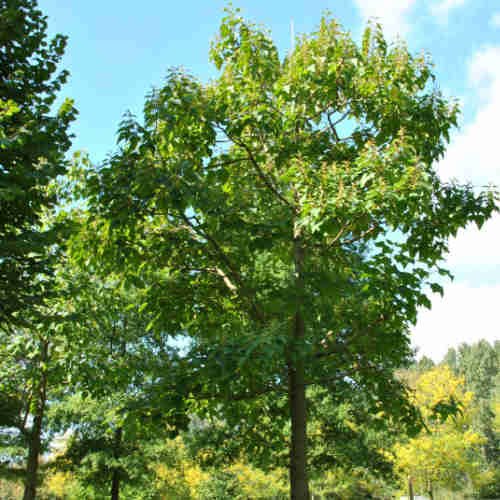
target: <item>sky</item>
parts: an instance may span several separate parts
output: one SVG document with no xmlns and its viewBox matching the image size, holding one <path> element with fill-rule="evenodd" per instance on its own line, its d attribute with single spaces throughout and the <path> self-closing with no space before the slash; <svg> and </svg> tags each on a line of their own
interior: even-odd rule
<svg viewBox="0 0 500 500">
<path fill-rule="evenodd" d="M 377 18 L 389 39 L 401 38 L 407 41 L 410 52 L 431 54 L 438 85 L 445 95 L 459 99 L 462 109 L 460 128 L 453 134 L 446 155 L 436 167 L 443 180 L 454 179 L 482 186 L 490 182 L 500 186 L 500 167 L 497 150 L 500 145 L 498 119 L 500 115 L 500 2 L 496 0 L 299 0 L 242 0 L 232 5 L 241 8 L 243 16 L 269 29 L 282 56 L 291 48 L 291 20 L 296 34 L 309 33 L 317 27 L 323 13 L 328 10 L 358 42 L 368 19 Z M 73 150 L 87 150 L 93 163 L 100 163 L 115 147 L 117 127 L 125 112 L 130 111 L 140 117 L 145 95 L 153 88 L 161 85 L 168 68 L 181 66 L 204 82 L 217 75 L 208 58 L 208 50 L 224 15 L 225 1 L 133 0 L 39 0 L 39 7 L 48 16 L 49 34 L 62 33 L 69 37 L 68 45 L 61 67 L 69 70 L 72 76 L 60 96 L 74 98 L 79 115 L 71 130 L 75 135 Z M 496 214 L 479 232 L 473 225 L 451 239 L 447 265 L 456 278 L 444 284 L 445 296 L 432 295 L 432 309 L 420 311 L 417 325 L 411 331 L 412 344 L 420 353 L 439 361 L 450 347 L 456 347 L 463 342 L 471 343 L 483 338 L 491 342 L 500 339 L 500 253 L 498 245 L 500 232 L 500 215 Z"/>
</svg>

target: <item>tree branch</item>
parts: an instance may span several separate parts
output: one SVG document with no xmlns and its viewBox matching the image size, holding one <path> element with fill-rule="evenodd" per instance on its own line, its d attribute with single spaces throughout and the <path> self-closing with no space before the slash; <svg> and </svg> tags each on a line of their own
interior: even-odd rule
<svg viewBox="0 0 500 500">
<path fill-rule="evenodd" d="M 198 222 L 198 226 L 194 226 L 187 216 L 183 212 L 179 212 L 182 218 L 195 234 L 207 240 L 215 250 L 222 261 L 229 270 L 232 278 L 239 286 L 242 293 L 246 296 L 250 303 L 257 320 L 264 323 L 265 318 L 263 313 L 257 304 L 256 304 L 254 295 L 245 285 L 241 277 L 217 241 L 209 234 L 199 229 L 201 225 L 195 216 L 192 217 Z M 218 267 L 216 267 L 216 271 L 219 276 L 223 277 L 225 284 L 230 288 L 233 293 L 237 293 L 237 288 L 230 280 L 228 276 Z"/>
<path fill-rule="evenodd" d="M 279 193 L 276 188 L 269 180 L 260 167 L 248 145 L 243 142 L 233 138 L 228 134 L 226 130 L 221 127 L 224 132 L 234 143 L 242 148 L 246 151 L 249 156 L 250 161 L 254 167 L 259 177 L 274 195 L 291 209 L 295 211 L 294 207 L 290 203 L 290 202 Z"/>
<path fill-rule="evenodd" d="M 364 237 L 373 232 L 379 227 L 377 223 L 374 226 L 363 232 L 359 234 L 359 235 L 348 240 L 341 241 L 340 240 L 339 245 L 349 245 L 364 238 Z M 333 246 L 339 246 L 337 245 L 330 245 Z"/>
</svg>

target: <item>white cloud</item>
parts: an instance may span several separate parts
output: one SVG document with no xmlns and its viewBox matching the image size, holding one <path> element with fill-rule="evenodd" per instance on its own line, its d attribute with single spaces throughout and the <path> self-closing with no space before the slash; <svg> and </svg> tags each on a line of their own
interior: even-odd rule
<svg viewBox="0 0 500 500">
<path fill-rule="evenodd" d="M 500 97 L 497 92 L 500 88 L 500 68 L 498 64 L 500 61 L 500 46 L 488 46 L 476 52 L 471 59 L 469 66 L 469 72 L 468 76 L 470 82 L 476 89 L 480 91 L 482 99 L 493 101 L 497 106 L 500 101 Z"/>
<path fill-rule="evenodd" d="M 409 24 L 407 19 L 405 19 L 406 15 L 416 2 L 413 0 L 354 0 L 360 10 L 365 23 L 370 18 L 375 17 L 383 26 L 385 34 L 390 38 L 398 36 L 404 37 L 409 30 Z"/>
<path fill-rule="evenodd" d="M 471 182 L 480 188 L 490 182 L 500 186 L 500 164 L 498 150 L 498 118 L 500 114 L 500 47 L 486 47 L 475 54 L 471 59 L 468 70 L 468 77 L 479 105 L 477 113 L 461 132 L 455 135 L 445 157 L 438 167 L 438 171 L 443 181 L 455 178 L 462 182 Z M 488 269 L 497 273 L 497 278 L 500 282 L 499 268 L 498 241 L 500 233 L 500 216 L 496 214 L 479 232 L 474 224 L 460 232 L 456 238 L 450 241 L 450 254 L 448 262 L 453 268 L 482 266 L 483 270 Z"/>
<path fill-rule="evenodd" d="M 436 294 L 432 298 L 432 310 L 422 310 L 419 315 L 418 322 L 411 335 L 412 345 L 419 348 L 419 355 L 425 355 L 439 362 L 450 347 L 455 347 L 463 342 L 472 343 L 484 338 L 491 343 L 500 339 L 500 326 L 498 320 L 498 298 L 500 294 L 500 284 L 478 287 L 473 287 L 463 283 L 451 283 L 445 287 L 445 294 L 443 298 Z"/>
<path fill-rule="evenodd" d="M 500 184 L 500 174 L 498 150 L 498 116 L 500 116 L 500 47 L 487 47 L 474 55 L 469 65 L 469 80 L 481 105 L 473 120 L 465 126 L 461 132 L 455 135 L 443 161 L 439 163 L 438 171 L 443 179 L 457 178 L 462 181 L 471 181 L 475 184 L 483 184 L 489 182 Z"/>
<path fill-rule="evenodd" d="M 495 12 L 490 20 L 490 24 L 495 27 L 500 27 L 500 12 Z"/>
<path fill-rule="evenodd" d="M 496 214 L 489 220 L 488 220 L 480 230 L 473 224 L 458 233 L 457 237 L 451 240 L 449 246 L 449 256 L 447 259 L 447 266 L 458 271 L 466 269 L 469 275 L 475 274 L 483 276 L 488 273 L 490 278 L 495 278 L 500 282 L 500 253 L 499 249 L 500 233 L 500 215 Z"/>
<path fill-rule="evenodd" d="M 450 241 L 450 252 L 446 267 L 467 280 L 454 282 L 445 286 L 445 296 L 433 295 L 433 310 L 421 310 L 412 337 L 413 345 L 420 347 L 420 352 L 439 361 L 449 348 L 464 342 L 470 343 L 485 338 L 491 342 L 500 339 L 500 324 L 498 320 L 498 298 L 500 294 L 500 257 L 498 243 L 500 239 L 500 215 L 496 214 L 479 231 L 473 223 Z M 468 66 L 468 78 L 472 91 L 467 97 L 468 104 L 475 102 L 478 106 L 475 115 L 453 139 L 445 158 L 437 168 L 443 180 L 456 178 L 461 182 L 469 181 L 478 187 L 490 182 L 500 185 L 500 166 L 498 150 L 498 118 L 500 114 L 500 47 L 485 47 L 473 55 Z"/>
</svg>

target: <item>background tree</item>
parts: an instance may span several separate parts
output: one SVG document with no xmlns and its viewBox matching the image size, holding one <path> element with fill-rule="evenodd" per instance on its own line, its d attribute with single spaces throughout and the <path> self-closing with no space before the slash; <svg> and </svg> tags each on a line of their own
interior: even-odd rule
<svg viewBox="0 0 500 500">
<path fill-rule="evenodd" d="M 54 487 L 54 478 L 68 478 L 91 498 L 116 500 L 126 498 L 148 499 L 154 497 L 156 490 L 155 482 L 156 478 L 153 464 L 169 463 L 169 455 L 166 443 L 171 432 L 165 424 L 152 425 L 144 419 L 132 423 L 129 415 L 124 412 L 125 393 L 120 396 L 117 390 L 114 397 L 102 398 L 98 400 L 90 397 L 82 398 L 81 393 L 68 398 L 56 408 L 52 408 L 52 418 L 71 425 L 64 447 L 50 465 L 53 477 L 47 482 Z"/>
<path fill-rule="evenodd" d="M 4 464 L 0 464 L 0 471 L 8 475 L 14 473 L 22 475 L 25 484 L 24 499 L 35 499 L 38 482 L 39 459 L 42 453 L 47 451 L 50 440 L 53 435 L 47 420 L 47 409 L 65 390 L 69 374 L 67 368 L 75 351 L 74 347 L 66 334 L 70 318 L 63 306 L 62 288 L 58 288 L 59 299 L 47 300 L 41 311 L 35 311 L 30 315 L 26 313 L 24 317 L 29 320 L 29 327 L 13 326 L 0 330 L 0 447 Z"/>
<path fill-rule="evenodd" d="M 498 358 L 498 347 L 496 350 L 494 345 L 490 345 L 485 339 L 472 344 L 462 343 L 456 350 L 455 373 L 459 376 L 464 376 L 467 388 L 474 393 L 477 400 L 487 400 L 491 398 L 495 383 L 495 379 L 500 370 L 500 361 Z"/>
<path fill-rule="evenodd" d="M 168 344 L 169 337 L 161 332 L 146 329 L 151 317 L 141 309 L 141 298 L 135 289 L 122 287 L 117 279 L 110 275 L 105 281 L 94 274 L 91 269 L 82 270 L 72 265 L 65 278 L 74 290 L 66 306 L 76 320 L 66 332 L 69 342 L 77 346 L 68 364 L 68 371 L 71 375 L 69 389 L 51 408 L 49 415 L 51 425 L 60 432 L 70 431 L 65 453 L 60 455 L 55 466 L 60 465 L 63 472 L 70 471 L 85 488 L 93 490 L 95 495 L 106 495 L 114 500 L 120 498 L 120 489 L 147 489 L 148 480 L 147 461 L 156 459 L 150 454 L 156 449 L 154 444 L 161 436 L 165 439 L 188 425 L 188 419 L 184 401 L 179 397 L 169 403 L 163 398 L 161 407 L 154 407 L 152 384 L 159 373 L 168 372 L 176 363 L 176 349 Z"/>
<path fill-rule="evenodd" d="M 478 409 L 473 407 L 474 393 L 465 390 L 464 378 L 456 378 L 447 366 L 441 366 L 420 375 L 415 388 L 415 400 L 424 417 L 429 431 L 425 430 L 418 436 L 407 441 L 402 440 L 394 446 L 395 465 L 401 476 L 402 490 L 409 476 L 413 476 L 416 492 L 424 493 L 432 498 L 437 489 L 444 488 L 453 491 L 463 491 L 470 487 L 477 492 L 481 484 L 488 481 L 491 475 L 486 470 L 486 463 L 481 452 L 485 438 L 473 429 L 474 414 Z M 432 416 L 432 409 L 452 397 L 461 406 L 461 413 L 457 416 L 447 418 L 444 422 Z"/>
<path fill-rule="evenodd" d="M 47 189 L 51 181 L 66 172 L 67 164 L 63 156 L 71 144 L 68 129 L 76 114 L 72 101 L 66 100 L 54 115 L 49 114 L 57 93 L 68 78 L 67 70 L 55 75 L 57 65 L 63 54 L 67 39 L 59 34 L 48 42 L 46 17 L 38 10 L 36 0 L 0 0 L 0 138 L 0 327 L 7 322 L 19 321 L 23 318 L 18 313 L 41 303 L 48 292 L 48 283 L 35 279 L 41 274 L 50 275 L 54 255 L 47 251 L 56 243 L 60 228 L 57 224 L 47 228 L 42 228 L 41 215 L 43 210 L 52 209 L 57 201 L 55 195 Z"/>
<path fill-rule="evenodd" d="M 407 333 L 420 305 L 430 305 L 424 293 L 431 272 L 448 273 L 440 267 L 449 237 L 473 220 L 480 227 L 495 209 L 494 192 L 474 193 L 473 187 L 441 182 L 433 167 L 443 153 L 458 112 L 456 104 L 447 102 L 434 86 L 429 60 L 411 56 L 402 42 L 388 47 L 379 26 L 368 27 L 359 48 L 334 20 L 323 19 L 316 33 L 298 38 L 294 51 L 282 61 L 268 35 L 230 10 L 210 54 L 221 76 L 205 85 L 183 71 L 170 70 L 165 85 L 146 98 L 144 124 L 128 116 L 119 128 L 120 149 L 103 165 L 86 171 L 82 194 L 87 198 L 89 213 L 86 242 L 72 247 L 82 260 L 89 259 L 89 247 L 104 269 L 120 269 L 127 280 L 135 280 L 139 270 L 162 271 L 148 290 L 147 308 L 166 331 L 186 333 L 193 341 L 184 366 L 194 398 L 205 399 L 212 412 L 230 422 L 256 415 L 264 394 L 275 392 L 286 394 L 291 430 L 289 464 L 292 499 L 308 500 L 306 386 L 332 380 L 345 380 L 384 404 L 386 413 L 412 421 L 416 415 L 407 401 L 403 385 L 392 375 L 411 355 Z M 165 395 L 173 387 L 167 375 L 157 381 Z M 442 291 L 439 285 L 431 282 L 432 290 Z"/>
<path fill-rule="evenodd" d="M 492 409 L 492 403 L 495 393 L 495 386 L 500 373 L 500 361 L 499 350 L 500 342 L 496 342 L 491 346 L 485 339 L 472 344 L 462 343 L 456 350 L 450 348 L 443 362 L 450 366 L 456 375 L 464 377 L 466 389 L 474 393 L 475 400 L 474 404 L 479 410 L 476 414 L 474 425 L 479 432 L 487 438 L 484 444 L 484 452 L 487 459 L 493 468 L 500 468 L 500 443 L 498 435 L 494 432 L 494 413 Z"/>
</svg>

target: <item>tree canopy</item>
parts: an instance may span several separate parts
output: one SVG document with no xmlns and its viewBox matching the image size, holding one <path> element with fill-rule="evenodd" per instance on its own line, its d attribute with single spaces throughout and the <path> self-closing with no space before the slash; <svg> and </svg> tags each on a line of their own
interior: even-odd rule
<svg viewBox="0 0 500 500">
<path fill-rule="evenodd" d="M 455 377 L 448 366 L 444 365 L 421 374 L 417 381 L 415 389 L 415 400 L 427 422 L 428 432 L 422 432 L 418 437 L 396 443 L 394 450 L 394 458 L 397 470 L 402 474 L 404 484 L 409 474 L 414 478 L 416 491 L 428 493 L 433 499 L 433 492 L 437 487 L 446 488 L 452 491 L 462 491 L 471 486 L 477 491 L 480 485 L 490 479 L 491 471 L 487 470 L 481 448 L 486 439 L 471 425 L 477 409 L 473 407 L 474 393 L 464 390 L 464 378 Z M 432 408 L 451 397 L 460 403 L 460 415 L 441 421 L 432 417 Z"/>
</svg>

